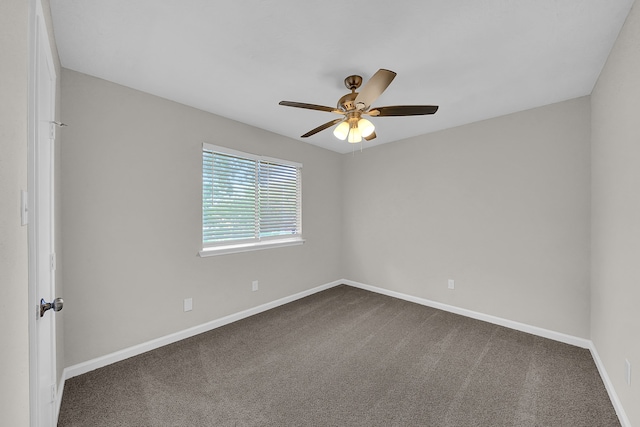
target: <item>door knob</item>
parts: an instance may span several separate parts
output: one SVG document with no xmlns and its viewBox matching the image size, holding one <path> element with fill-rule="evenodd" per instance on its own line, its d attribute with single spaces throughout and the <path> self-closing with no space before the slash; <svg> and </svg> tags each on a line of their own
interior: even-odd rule
<svg viewBox="0 0 640 427">
<path fill-rule="evenodd" d="M 44 299 L 41 299 L 40 306 L 40 317 L 43 317 L 45 312 L 50 309 L 52 309 L 56 312 L 60 311 L 63 307 L 63 303 L 64 303 L 62 298 L 57 298 L 50 303 L 46 303 Z"/>
</svg>

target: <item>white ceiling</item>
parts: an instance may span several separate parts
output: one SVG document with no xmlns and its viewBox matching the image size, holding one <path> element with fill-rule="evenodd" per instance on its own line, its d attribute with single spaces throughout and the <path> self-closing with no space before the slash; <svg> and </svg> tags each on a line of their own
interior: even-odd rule
<svg viewBox="0 0 640 427">
<path fill-rule="evenodd" d="M 439 111 L 433 116 L 373 118 L 378 138 L 365 143 L 365 147 L 393 141 L 590 94 L 634 0 L 346 0 L 303 1 L 292 0 L 51 0 L 54 29 L 62 66 L 338 152 L 350 152 L 353 146 L 335 138 L 330 129 L 303 140 L 299 136 L 337 116 L 330 113 L 279 106 L 278 101 L 285 100 L 335 106 L 338 99 L 349 92 L 342 83 L 349 74 L 359 74 L 366 80 L 381 67 L 399 73 L 374 106 L 413 104 L 440 105 Z"/>
</svg>

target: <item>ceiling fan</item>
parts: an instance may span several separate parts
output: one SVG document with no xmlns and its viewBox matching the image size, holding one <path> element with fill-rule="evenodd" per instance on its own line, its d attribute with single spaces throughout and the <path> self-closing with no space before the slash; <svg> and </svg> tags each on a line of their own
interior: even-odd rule
<svg viewBox="0 0 640 427">
<path fill-rule="evenodd" d="M 391 106 L 371 108 L 371 104 L 383 93 L 395 77 L 397 73 L 384 69 L 379 69 L 363 87 L 359 93 L 355 91 L 362 85 L 362 77 L 357 75 L 348 76 L 344 81 L 345 86 L 352 91 L 340 98 L 335 108 L 320 105 L 286 101 L 281 101 L 279 105 L 334 113 L 343 116 L 323 124 L 304 134 L 301 138 L 306 138 L 337 124 L 333 133 L 339 139 L 354 143 L 361 142 L 363 138 L 368 141 L 376 138 L 375 128 L 371 122 L 361 116 L 381 117 L 426 115 L 433 114 L 438 110 L 438 106 L 422 105 L 409 105 Z"/>
</svg>

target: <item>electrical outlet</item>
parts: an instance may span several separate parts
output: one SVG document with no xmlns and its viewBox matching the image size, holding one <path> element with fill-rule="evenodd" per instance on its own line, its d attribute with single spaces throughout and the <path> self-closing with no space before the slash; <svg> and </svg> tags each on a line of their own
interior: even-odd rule
<svg viewBox="0 0 640 427">
<path fill-rule="evenodd" d="M 193 307 L 193 303 L 192 298 L 185 298 L 184 301 L 183 308 L 184 306 L 184 312 L 191 311 Z"/>
<path fill-rule="evenodd" d="M 454 289 L 455 287 L 455 283 L 453 279 L 449 279 L 448 282 L 448 289 Z"/>
<path fill-rule="evenodd" d="M 625 359 L 625 376 L 626 382 L 629 386 L 631 383 L 631 364 L 629 360 L 627 359 Z"/>
<path fill-rule="evenodd" d="M 252 291 L 258 291 L 259 287 L 259 282 L 256 280 L 252 282 Z"/>
</svg>

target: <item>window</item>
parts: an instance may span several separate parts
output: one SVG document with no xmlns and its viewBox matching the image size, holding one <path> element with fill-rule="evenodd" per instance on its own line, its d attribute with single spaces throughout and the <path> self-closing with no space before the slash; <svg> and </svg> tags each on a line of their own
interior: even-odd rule
<svg viewBox="0 0 640 427">
<path fill-rule="evenodd" d="M 298 163 L 255 155 L 215 146 L 203 143 L 202 196 L 202 247 L 201 256 L 215 255 L 303 243 L 301 221 L 301 175 L 302 165 Z"/>
</svg>

